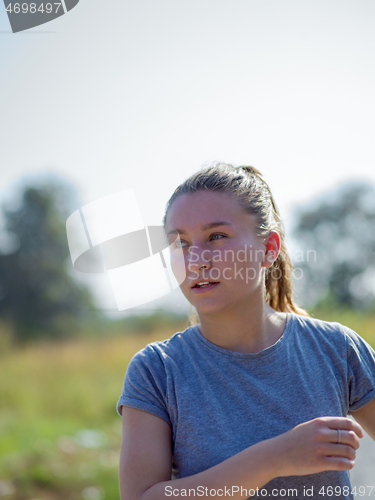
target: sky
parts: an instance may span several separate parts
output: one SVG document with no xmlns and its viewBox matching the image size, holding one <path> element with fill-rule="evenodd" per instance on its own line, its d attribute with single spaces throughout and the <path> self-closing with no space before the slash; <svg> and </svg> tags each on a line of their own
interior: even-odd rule
<svg viewBox="0 0 375 500">
<path fill-rule="evenodd" d="M 226 0 L 164 0 L 122 1 L 81 0 L 76 7 L 56 20 L 29 30 L 13 34 L 4 7 L 0 6 L 0 200 L 12 200 L 20 183 L 37 181 L 39 174 L 55 173 L 73 184 L 78 190 L 82 206 L 122 190 L 134 188 L 145 225 L 160 225 L 168 198 L 179 184 L 204 165 L 216 160 L 254 166 L 260 170 L 270 186 L 287 227 L 294 207 L 302 205 L 350 180 L 365 180 L 375 184 L 375 121 L 375 29 L 375 3 L 371 0 L 350 1 L 346 0 Z M 178 289 L 162 299 L 177 309 L 186 309 L 187 303 Z M 103 297 L 108 295 L 108 290 L 101 280 L 92 284 Z M 144 309 L 157 306 L 160 301 L 144 305 Z M 110 301 L 102 300 L 101 307 L 110 307 Z"/>
</svg>

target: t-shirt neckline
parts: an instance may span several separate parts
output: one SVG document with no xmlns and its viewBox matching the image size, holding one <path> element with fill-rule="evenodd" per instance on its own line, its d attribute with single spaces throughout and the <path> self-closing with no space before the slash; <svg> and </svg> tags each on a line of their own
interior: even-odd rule
<svg viewBox="0 0 375 500">
<path fill-rule="evenodd" d="M 196 337 L 208 347 L 216 351 L 229 356 L 239 358 L 250 358 L 254 359 L 259 358 L 263 358 L 272 354 L 281 349 L 286 342 L 290 334 L 292 327 L 292 323 L 293 313 L 286 312 L 286 323 L 284 331 L 280 338 L 276 342 L 270 346 L 262 350 L 257 353 L 247 353 L 229 350 L 219 346 L 211 342 L 202 335 L 197 326 L 198 325 L 193 325 L 191 328 Z"/>
</svg>

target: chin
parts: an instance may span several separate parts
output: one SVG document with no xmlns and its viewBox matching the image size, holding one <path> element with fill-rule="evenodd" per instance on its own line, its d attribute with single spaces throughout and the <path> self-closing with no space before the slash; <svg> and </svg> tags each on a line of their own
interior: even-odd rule
<svg viewBox="0 0 375 500">
<path fill-rule="evenodd" d="M 218 313 L 222 312 L 225 310 L 225 306 L 222 304 L 214 303 L 208 304 L 210 303 L 202 304 L 195 304 L 191 302 L 191 303 L 196 310 L 199 315 Z"/>
</svg>

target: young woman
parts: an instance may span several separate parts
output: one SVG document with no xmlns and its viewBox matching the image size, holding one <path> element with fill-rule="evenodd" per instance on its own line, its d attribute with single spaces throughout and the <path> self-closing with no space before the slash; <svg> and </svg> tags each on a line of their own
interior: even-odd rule
<svg viewBox="0 0 375 500">
<path fill-rule="evenodd" d="M 166 236 L 171 246 L 171 265 L 176 276 L 186 276 L 179 287 L 198 314 L 187 329 L 162 342 L 152 342 L 134 356 L 127 368 L 123 391 L 116 407 L 123 419 L 123 433 L 119 472 L 121 500 L 158 500 L 173 496 L 247 498 L 251 496 L 266 496 L 274 498 L 352 498 L 349 470 L 353 467 L 363 428 L 375 439 L 375 352 L 358 334 L 343 325 L 312 318 L 292 301 L 292 266 L 286 250 L 282 224 L 269 187 L 255 168 L 216 164 L 193 175 L 177 188 L 168 202 L 163 222 Z M 347 417 L 351 412 L 356 420 Z"/>
</svg>

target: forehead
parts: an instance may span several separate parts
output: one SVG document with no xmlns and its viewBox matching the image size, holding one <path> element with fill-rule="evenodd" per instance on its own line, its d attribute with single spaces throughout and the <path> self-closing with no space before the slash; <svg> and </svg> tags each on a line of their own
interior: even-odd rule
<svg viewBox="0 0 375 500">
<path fill-rule="evenodd" d="M 243 224 L 248 225 L 252 217 L 244 211 L 234 196 L 229 193 L 224 193 L 209 191 L 198 191 L 194 193 L 184 194 L 177 197 L 168 210 L 166 221 L 166 230 L 167 232 L 173 229 L 179 229 L 183 230 L 198 229 L 200 230 L 203 225 L 218 221 L 225 221 L 236 226 Z"/>
</svg>

